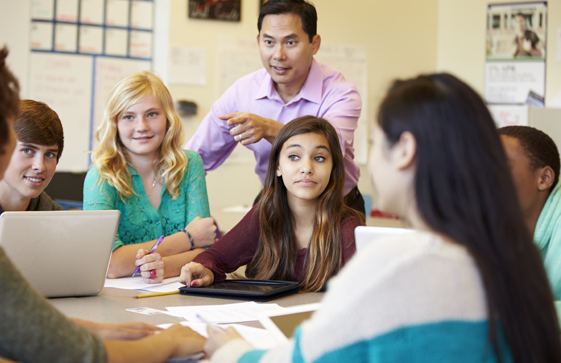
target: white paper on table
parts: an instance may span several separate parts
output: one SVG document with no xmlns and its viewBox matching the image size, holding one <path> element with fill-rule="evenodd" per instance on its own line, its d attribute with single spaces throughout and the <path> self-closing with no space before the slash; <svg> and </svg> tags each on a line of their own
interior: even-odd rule
<svg viewBox="0 0 561 363">
<path fill-rule="evenodd" d="M 135 277 L 127 277 L 115 279 L 106 279 L 104 287 L 108 287 L 115 288 L 131 290 L 145 290 L 153 292 L 170 292 L 178 290 L 180 286 L 185 286 L 178 281 L 179 277 L 176 277 L 164 279 L 162 283 L 158 284 L 149 284 L 145 282 L 141 276 L 137 276 Z"/>
<path fill-rule="evenodd" d="M 223 324 L 219 326 L 225 329 L 232 326 L 243 338 L 257 349 L 270 349 L 278 346 L 278 342 L 273 337 L 268 330 L 260 328 L 250 327 L 238 324 Z M 201 323 L 182 321 L 180 324 L 189 328 L 203 336 L 208 337 L 207 327 L 205 323 Z M 157 326 L 166 329 L 174 324 L 162 324 Z"/>
<path fill-rule="evenodd" d="M 167 310 L 192 322 L 201 322 L 197 315 L 200 314 L 203 318 L 212 323 L 234 323 L 254 321 L 258 320 L 257 314 L 263 312 L 285 310 L 277 304 L 258 304 L 255 302 L 245 302 L 241 303 L 218 305 L 188 306 L 165 307 Z"/>
</svg>

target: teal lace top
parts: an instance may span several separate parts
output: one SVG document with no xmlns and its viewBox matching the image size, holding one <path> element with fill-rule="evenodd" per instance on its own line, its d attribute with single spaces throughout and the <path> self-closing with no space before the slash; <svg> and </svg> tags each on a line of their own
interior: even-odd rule
<svg viewBox="0 0 561 363">
<path fill-rule="evenodd" d="M 198 153 L 186 150 L 188 161 L 187 170 L 181 183 L 179 197 L 175 200 L 162 188 L 161 203 L 156 211 L 147 196 L 141 178 L 129 164 L 133 189 L 136 193 L 123 201 L 119 198 L 117 190 L 105 180 L 101 184 L 98 178 L 99 174 L 95 166 L 88 171 L 84 186 L 84 210 L 108 210 L 115 209 L 121 211 L 121 216 L 118 231 L 113 249 L 126 245 L 140 243 L 156 239 L 162 235 L 170 235 L 185 227 L 197 216 L 205 218 L 210 216 L 204 169 L 202 161 Z"/>
</svg>

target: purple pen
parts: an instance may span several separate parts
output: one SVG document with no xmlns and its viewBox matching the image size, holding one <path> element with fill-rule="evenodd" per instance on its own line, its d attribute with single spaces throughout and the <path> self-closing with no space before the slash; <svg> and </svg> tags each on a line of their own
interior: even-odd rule
<svg viewBox="0 0 561 363">
<path fill-rule="evenodd" d="M 165 236 L 163 235 L 159 237 L 159 238 L 150 250 L 149 249 L 148 255 L 153 253 L 159 245 L 164 239 Z M 140 267 L 142 266 L 137 266 L 132 276 L 133 277 L 140 271 Z"/>
</svg>

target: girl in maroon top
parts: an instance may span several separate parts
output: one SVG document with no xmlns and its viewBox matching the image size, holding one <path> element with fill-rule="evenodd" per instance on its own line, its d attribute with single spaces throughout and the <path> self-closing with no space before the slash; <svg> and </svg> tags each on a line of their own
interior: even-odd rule
<svg viewBox="0 0 561 363">
<path fill-rule="evenodd" d="M 323 119 L 305 115 L 285 125 L 273 142 L 269 163 L 261 199 L 235 227 L 211 247 L 182 268 L 180 280 L 188 286 L 197 287 L 206 286 L 225 279 L 227 273 L 233 272 L 239 267 L 247 264 L 246 276 L 257 279 L 299 281 L 302 291 L 319 291 L 324 287 L 328 279 L 339 271 L 355 252 L 354 228 L 365 223 L 359 214 L 344 204 L 343 193 L 345 174 L 343 157 L 337 133 L 331 124 Z"/>
</svg>

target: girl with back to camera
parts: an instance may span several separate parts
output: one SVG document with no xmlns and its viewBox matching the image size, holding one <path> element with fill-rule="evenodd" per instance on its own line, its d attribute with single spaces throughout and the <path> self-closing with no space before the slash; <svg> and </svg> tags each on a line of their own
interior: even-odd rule
<svg viewBox="0 0 561 363">
<path fill-rule="evenodd" d="M 225 274 L 234 271 L 239 267 L 247 264 L 246 275 L 252 278 L 292 281 L 299 281 L 303 291 L 320 291 L 329 278 L 337 273 L 356 251 L 354 239 L 354 227 L 364 223 L 359 214 L 344 204 L 343 189 L 345 174 L 342 152 L 336 131 L 330 123 L 320 118 L 305 116 L 294 120 L 283 127 L 273 143 L 261 200 L 239 223 L 218 242 L 183 268 L 179 280 L 189 286 L 200 287 L 225 279 Z"/>
<path fill-rule="evenodd" d="M 539 254 L 525 228 L 504 153 L 493 121 L 482 99 L 465 83 L 448 74 L 436 74 L 394 83 L 380 106 L 377 123 L 373 126 L 373 143 L 369 163 L 373 183 L 379 195 L 378 203 L 382 210 L 403 216 L 417 229 L 416 233 L 392 236 L 374 241 L 351 261 L 331 282 L 320 309 L 297 329 L 293 341 L 270 351 L 255 351 L 231 329 L 224 334 L 210 332 L 205 349 L 214 362 L 232 362 L 244 357 L 244 362 L 388 362 L 561 362 L 561 344 L 552 295 Z"/>
<path fill-rule="evenodd" d="M 132 275 L 138 265 L 146 282 L 153 283 L 160 282 L 166 277 L 179 275 L 181 266 L 190 261 L 205 247 L 215 243 L 216 227 L 210 215 L 203 164 L 199 155 L 195 152 L 182 150 L 184 131 L 168 90 L 159 78 L 148 71 L 127 76 L 116 85 L 109 96 L 102 123 L 97 132 L 99 143 L 92 155 L 93 165 L 87 175 L 84 186 L 84 209 L 118 209 L 122 214 L 108 272 L 110 278 Z M 162 240 L 155 253 L 146 255 L 157 240 Z"/>
</svg>

